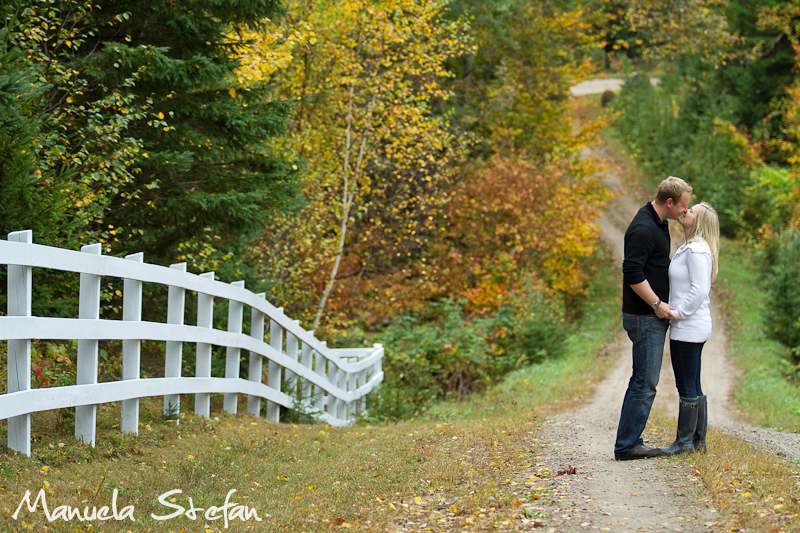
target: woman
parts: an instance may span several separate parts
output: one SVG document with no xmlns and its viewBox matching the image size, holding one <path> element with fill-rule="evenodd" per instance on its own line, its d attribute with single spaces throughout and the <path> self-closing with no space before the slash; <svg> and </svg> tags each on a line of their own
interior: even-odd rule
<svg viewBox="0 0 800 533">
<path fill-rule="evenodd" d="M 716 279 L 718 268 L 719 236 L 719 223 L 716 211 L 706 203 L 700 203 L 689 209 L 679 221 L 684 230 L 686 243 L 676 251 L 669 268 L 670 290 L 669 303 L 678 319 L 671 321 L 669 334 L 671 358 L 676 384 L 680 398 L 677 435 L 673 444 L 660 450 L 665 454 L 675 454 L 694 449 L 704 451 L 707 425 L 707 398 L 702 392 L 700 378 L 702 348 L 712 332 L 712 321 L 709 307 L 711 282 Z"/>
</svg>

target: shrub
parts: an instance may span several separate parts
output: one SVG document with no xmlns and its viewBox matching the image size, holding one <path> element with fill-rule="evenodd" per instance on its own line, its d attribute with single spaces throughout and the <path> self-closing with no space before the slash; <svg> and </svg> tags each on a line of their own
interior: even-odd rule
<svg viewBox="0 0 800 533">
<path fill-rule="evenodd" d="M 567 335 L 563 306 L 547 293 L 530 283 L 531 290 L 515 292 L 508 302 L 489 315 L 471 316 L 464 311 L 470 304 L 465 301 L 444 300 L 431 304 L 426 313 L 407 313 L 381 333 L 380 340 L 386 348 L 383 366 L 385 377 L 380 389 L 369 397 L 367 407 L 371 419 L 399 419 L 417 416 L 435 398 L 460 400 L 483 389 L 517 367 L 557 356 Z"/>
<path fill-rule="evenodd" d="M 791 348 L 796 362 L 800 362 L 800 282 L 800 229 L 792 228 L 783 232 L 775 239 L 771 240 L 766 253 L 767 262 L 772 265 L 768 272 L 770 276 L 767 285 L 770 296 L 768 303 L 767 315 L 768 319 L 767 323 L 771 334 L 776 340 Z"/>
</svg>

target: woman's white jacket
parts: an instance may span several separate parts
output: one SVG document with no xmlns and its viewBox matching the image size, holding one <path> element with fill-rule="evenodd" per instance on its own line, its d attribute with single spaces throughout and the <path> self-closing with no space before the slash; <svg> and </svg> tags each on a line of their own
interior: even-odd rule
<svg viewBox="0 0 800 533">
<path fill-rule="evenodd" d="M 709 306 L 712 270 L 712 252 L 707 243 L 703 240 L 685 244 L 676 251 L 669 268 L 670 290 L 669 304 L 677 310 L 673 312 L 679 320 L 671 320 L 669 339 L 688 342 L 699 343 L 707 341 L 712 331 L 712 320 Z"/>
</svg>

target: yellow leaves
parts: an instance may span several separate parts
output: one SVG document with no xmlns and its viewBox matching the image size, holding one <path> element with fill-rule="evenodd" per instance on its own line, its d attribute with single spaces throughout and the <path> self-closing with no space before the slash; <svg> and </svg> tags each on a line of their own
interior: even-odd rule
<svg viewBox="0 0 800 533">
<path fill-rule="evenodd" d="M 237 94 L 236 89 L 233 87 L 229 87 L 228 90 L 228 92 L 231 97 L 232 98 L 236 98 Z"/>
</svg>

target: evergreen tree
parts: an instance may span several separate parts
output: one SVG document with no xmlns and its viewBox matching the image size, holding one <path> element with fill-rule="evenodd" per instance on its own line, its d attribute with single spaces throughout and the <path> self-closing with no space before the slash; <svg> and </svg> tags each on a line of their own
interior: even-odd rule
<svg viewBox="0 0 800 533">
<path fill-rule="evenodd" d="M 752 58 L 745 55 L 739 60 L 734 60 L 721 74 L 720 84 L 722 89 L 734 95 L 738 102 L 735 111 L 738 123 L 752 131 L 764 127 L 771 127 L 765 135 L 780 135 L 780 124 L 770 124 L 778 119 L 768 116 L 776 109 L 776 100 L 785 98 L 785 86 L 792 80 L 795 61 L 795 54 L 789 38 L 776 28 L 759 28 L 757 24 L 759 12 L 765 8 L 785 6 L 791 2 L 771 0 L 732 0 L 728 7 L 728 20 L 731 31 L 740 35 L 743 41 L 740 49 L 756 52 L 756 57 Z M 765 117 L 770 119 L 764 124 Z"/>
<path fill-rule="evenodd" d="M 83 59 L 90 64 L 97 85 L 82 96 L 87 99 L 97 98 L 100 91 L 117 90 L 149 98 L 152 102 L 150 118 L 136 122 L 128 128 L 132 136 L 143 141 L 137 164 L 141 172 L 114 197 L 105 221 L 122 230 L 117 252 L 144 251 L 148 261 L 175 261 L 178 248 L 197 268 L 217 268 L 217 260 L 235 252 L 261 231 L 267 212 L 288 206 L 294 197 L 293 179 L 297 166 L 268 152 L 264 141 L 282 131 L 291 108 L 289 103 L 272 101 L 267 86 L 238 87 L 233 74 L 238 65 L 237 48 L 242 42 L 235 29 L 256 27 L 282 10 L 277 0 L 215 0 L 124 2 L 117 0 L 99 0 L 93 12 L 94 22 L 113 21 L 97 30 L 84 48 L 93 51 Z M 128 88 L 126 82 L 136 71 L 141 74 Z"/>
</svg>

